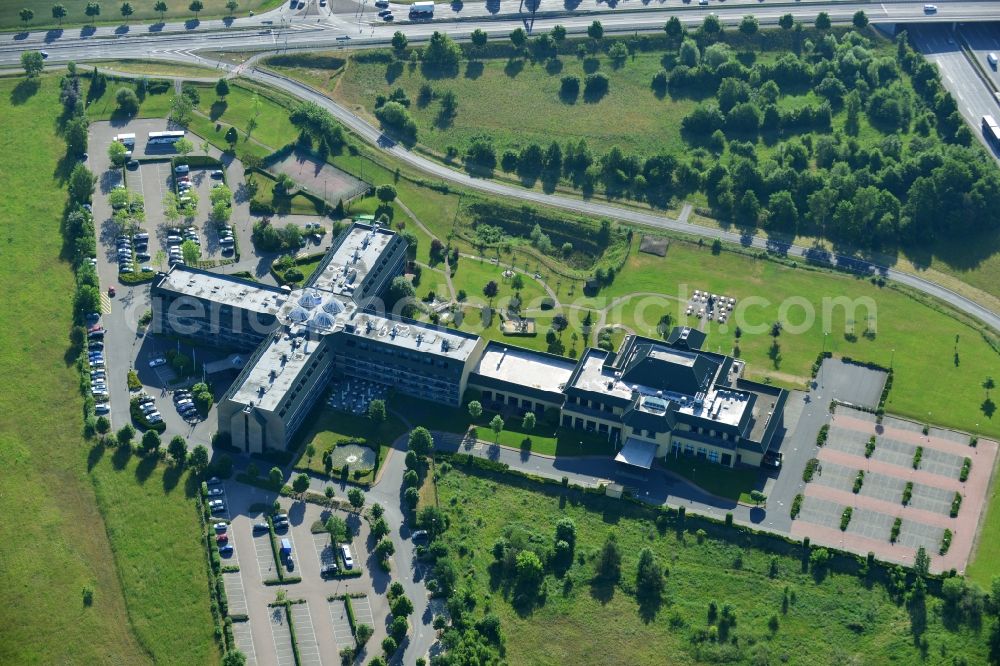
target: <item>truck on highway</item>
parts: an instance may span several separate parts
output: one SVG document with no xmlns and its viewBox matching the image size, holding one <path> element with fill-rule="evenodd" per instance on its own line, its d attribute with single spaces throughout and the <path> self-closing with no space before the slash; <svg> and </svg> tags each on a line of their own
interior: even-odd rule
<svg viewBox="0 0 1000 666">
<path fill-rule="evenodd" d="M 411 18 L 429 18 L 433 17 L 434 11 L 434 2 L 428 1 L 414 2 L 410 7 L 409 13 Z"/>
<path fill-rule="evenodd" d="M 991 115 L 986 115 L 982 117 L 982 131 L 984 136 L 991 147 L 1000 150 L 1000 126 Z"/>
</svg>

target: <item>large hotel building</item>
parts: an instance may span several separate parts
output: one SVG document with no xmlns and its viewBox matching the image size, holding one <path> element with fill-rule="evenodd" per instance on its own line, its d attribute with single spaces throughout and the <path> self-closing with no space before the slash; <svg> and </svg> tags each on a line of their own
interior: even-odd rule
<svg viewBox="0 0 1000 666">
<path fill-rule="evenodd" d="M 686 328 L 675 328 L 667 340 L 628 336 L 617 353 L 589 348 L 576 361 L 493 341 L 467 333 L 382 313 L 381 299 L 393 278 L 403 272 L 406 242 L 391 230 L 356 222 L 342 233 L 304 288 L 292 291 L 178 265 L 158 276 L 152 288 L 153 332 L 245 354 L 242 370 L 217 407 L 219 431 L 231 434 L 233 445 L 248 452 L 287 448 L 318 400 L 323 399 L 332 380 L 349 378 L 384 385 L 406 395 L 457 408 L 468 388 L 477 389 L 485 405 L 511 412 L 558 410 L 561 426 L 606 435 L 618 461 L 630 466 L 649 468 L 657 457 L 692 454 L 726 466 L 760 464 L 765 453 L 779 444 L 786 390 L 742 379 L 743 361 L 700 350 L 705 334 Z"/>
</svg>

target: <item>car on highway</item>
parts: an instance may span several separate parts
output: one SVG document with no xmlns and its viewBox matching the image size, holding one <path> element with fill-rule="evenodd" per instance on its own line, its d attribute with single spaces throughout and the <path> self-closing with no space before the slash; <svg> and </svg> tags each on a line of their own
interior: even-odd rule
<svg viewBox="0 0 1000 666">
<path fill-rule="evenodd" d="M 388 8 L 389 6 L 389 1 L 387 0 L 375 0 L 374 5 L 375 7 L 380 8 Z"/>
<path fill-rule="evenodd" d="M 49 57 L 49 53 L 46 51 L 43 50 L 39 52 L 43 58 L 43 59 L 47 59 Z"/>
<path fill-rule="evenodd" d="M 988 62 L 993 69 L 996 70 L 998 65 L 998 57 L 996 53 L 988 53 L 987 60 Z"/>
<path fill-rule="evenodd" d="M 931 4 L 925 4 L 923 9 L 926 14 L 935 14 L 938 10 L 938 6 Z"/>
<path fill-rule="evenodd" d="M 164 357 L 157 357 L 149 360 L 149 368 L 156 368 L 165 365 L 167 362 Z"/>
</svg>

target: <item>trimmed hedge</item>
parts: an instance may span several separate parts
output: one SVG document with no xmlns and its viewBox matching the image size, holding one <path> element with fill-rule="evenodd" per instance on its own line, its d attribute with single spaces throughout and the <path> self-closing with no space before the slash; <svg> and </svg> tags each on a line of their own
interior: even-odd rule
<svg viewBox="0 0 1000 666">
<path fill-rule="evenodd" d="M 950 516 L 954 518 L 958 515 L 962 502 L 962 494 L 956 491 L 951 506 L 950 512 Z"/>
<path fill-rule="evenodd" d="M 943 533 L 942 538 L 941 544 L 939 550 L 939 555 L 945 555 L 950 548 L 951 543 L 953 534 L 951 530 L 946 528 Z"/>
<path fill-rule="evenodd" d="M 852 507 L 846 507 L 843 512 L 840 523 L 840 527 L 841 531 L 846 531 L 852 517 L 853 511 Z"/>
<path fill-rule="evenodd" d="M 133 421 L 141 428 L 147 430 L 153 430 L 161 434 L 166 430 L 166 425 L 164 421 L 154 424 L 149 422 L 139 406 L 138 398 L 133 398 L 130 402 L 130 414 Z"/>
<path fill-rule="evenodd" d="M 871 458 L 876 446 L 876 436 L 871 436 L 866 444 L 865 453 L 865 458 Z"/>
<path fill-rule="evenodd" d="M 895 543 L 898 539 L 901 530 L 902 520 L 899 516 L 894 521 L 893 525 L 891 529 L 890 538 L 890 543 Z"/>
<path fill-rule="evenodd" d="M 856 476 L 853 486 L 853 490 L 854 494 L 858 494 L 863 486 L 864 480 L 864 470 L 859 470 Z"/>
<path fill-rule="evenodd" d="M 817 468 L 819 465 L 819 461 L 815 458 L 811 458 L 807 463 L 803 472 L 803 481 L 807 483 L 811 481 Z"/>
<path fill-rule="evenodd" d="M 918 446 L 915 451 L 912 462 L 913 469 L 919 469 L 921 463 L 923 451 L 923 446 Z"/>
<path fill-rule="evenodd" d="M 120 283 L 128 285 L 133 285 L 151 282 L 156 276 L 156 272 L 144 271 L 143 272 L 131 273 L 121 273 L 117 276 Z"/>
<path fill-rule="evenodd" d="M 912 481 L 908 481 L 904 489 L 901 502 L 905 506 L 909 504 L 911 500 L 912 496 L 913 487 L 914 485 Z"/>
<path fill-rule="evenodd" d="M 794 498 L 791 505 L 790 515 L 793 520 L 798 516 L 800 512 L 803 499 L 803 495 L 799 492 Z"/>
<path fill-rule="evenodd" d="M 960 481 L 963 482 L 967 481 L 969 474 L 971 470 L 972 462 L 971 458 L 965 456 L 963 463 L 960 473 Z"/>
<path fill-rule="evenodd" d="M 829 424 L 824 424 L 818 432 L 816 442 L 817 446 L 822 447 L 827 442 L 829 430 Z"/>
</svg>

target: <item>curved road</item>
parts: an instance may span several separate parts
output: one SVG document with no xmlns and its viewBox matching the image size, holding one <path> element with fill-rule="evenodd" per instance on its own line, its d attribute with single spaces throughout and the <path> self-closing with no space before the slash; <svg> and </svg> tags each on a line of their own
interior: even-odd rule
<svg viewBox="0 0 1000 666">
<path fill-rule="evenodd" d="M 414 167 L 449 182 L 491 194 L 559 208 L 592 216 L 610 218 L 645 226 L 680 232 L 713 240 L 717 238 L 728 242 L 761 249 L 782 251 L 789 256 L 834 264 L 857 272 L 878 274 L 947 302 L 957 309 L 981 321 L 995 330 L 1000 331 L 1000 315 L 977 303 L 941 285 L 916 275 L 843 255 L 816 255 L 807 247 L 791 244 L 778 245 L 764 237 L 708 228 L 656 214 L 622 208 L 612 205 L 530 190 L 490 180 L 475 178 L 415 153 L 390 140 L 379 130 L 344 107 L 307 85 L 268 71 L 254 69 L 243 72 L 244 76 L 273 86 L 301 99 L 314 102 L 327 110 L 339 121 L 364 139 Z"/>
</svg>

